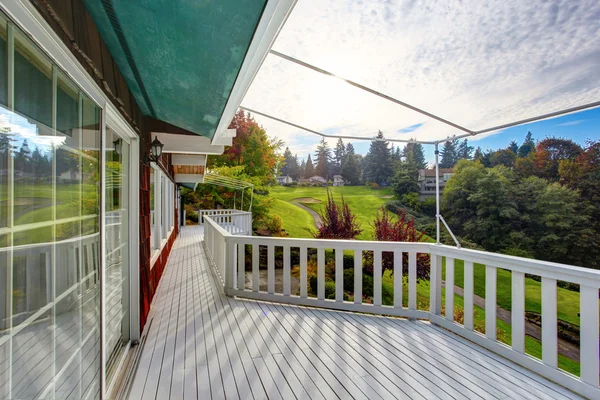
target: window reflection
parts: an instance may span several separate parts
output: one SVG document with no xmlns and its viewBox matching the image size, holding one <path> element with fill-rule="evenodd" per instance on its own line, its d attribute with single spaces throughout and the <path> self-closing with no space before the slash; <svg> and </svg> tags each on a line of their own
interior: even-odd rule
<svg viewBox="0 0 600 400">
<path fill-rule="evenodd" d="M 99 214 L 101 112 L 99 108 L 29 40 L 0 15 L 0 398 L 99 398 L 100 359 Z M 14 55 L 14 81 L 9 85 L 6 68 L 11 50 Z M 7 41 L 9 29 L 14 31 L 14 50 Z M 8 93 L 8 87 L 14 87 L 14 93 Z"/>
</svg>

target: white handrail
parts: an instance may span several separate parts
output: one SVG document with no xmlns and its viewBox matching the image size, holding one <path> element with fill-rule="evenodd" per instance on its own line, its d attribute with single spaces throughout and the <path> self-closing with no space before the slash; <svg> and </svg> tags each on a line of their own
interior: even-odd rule
<svg viewBox="0 0 600 400">
<path fill-rule="evenodd" d="M 600 271 L 567 265 L 429 243 L 388 242 L 260 237 L 234 235 L 225 228 L 228 216 L 205 216 L 205 245 L 220 277 L 225 293 L 232 296 L 361 312 L 427 319 L 587 397 L 600 398 L 598 378 L 600 372 L 599 353 L 599 316 L 598 295 L 600 287 Z M 558 280 L 580 284 L 581 377 L 577 377 L 557 368 L 557 284 Z M 525 273 L 541 276 L 542 296 L 542 360 L 525 354 Z M 498 268 L 510 271 L 512 282 L 512 346 L 507 346 L 496 339 L 496 277 Z M 485 265 L 486 306 L 485 335 L 473 330 L 474 290 L 474 264 Z M 419 310 L 417 302 L 417 267 L 419 254 L 428 254 L 430 259 L 430 310 Z M 393 305 L 382 305 L 382 261 L 393 259 L 394 264 L 408 269 L 408 281 L 403 283 L 402 274 L 394 274 Z M 464 324 L 454 320 L 454 260 L 464 260 Z M 354 269 L 354 301 L 344 301 L 344 253 L 358 255 L 351 264 Z M 374 288 L 363 288 L 363 251 L 372 251 Z M 331 248 L 336 254 L 329 262 L 328 270 L 335 283 L 335 295 L 330 299 L 326 299 L 326 252 Z M 316 269 L 316 288 L 312 287 L 315 297 L 309 296 L 308 271 L 309 251 L 316 252 L 315 265 L 310 268 Z M 447 279 L 445 287 L 445 309 L 451 311 L 442 313 L 442 263 L 444 259 Z M 291 291 L 291 267 L 298 268 L 298 291 Z M 372 289 L 373 304 L 364 303 L 362 293 Z M 402 289 L 408 284 L 407 308 L 403 306 Z M 262 287 L 260 269 L 266 269 L 266 287 Z M 251 286 L 246 288 L 246 273 L 251 277 Z M 281 268 L 274 268 L 277 259 Z"/>
</svg>

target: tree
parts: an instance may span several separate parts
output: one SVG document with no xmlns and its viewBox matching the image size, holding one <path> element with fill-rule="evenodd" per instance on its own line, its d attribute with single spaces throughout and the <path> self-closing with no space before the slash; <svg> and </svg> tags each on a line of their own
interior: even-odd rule
<svg viewBox="0 0 600 400">
<path fill-rule="evenodd" d="M 417 177 L 410 173 L 406 166 L 406 163 L 403 163 L 396 171 L 392 179 L 392 183 L 393 183 L 396 194 L 400 197 L 405 194 L 417 192 L 419 191 L 419 187 Z"/>
<path fill-rule="evenodd" d="M 236 135 L 233 139 L 232 146 L 226 146 L 223 155 L 209 157 L 208 164 L 209 167 L 238 166 L 242 166 L 246 174 L 256 177 L 260 177 L 261 184 L 265 184 L 272 181 L 274 172 L 276 166 L 281 163 L 282 157 L 278 153 L 283 144 L 278 138 L 270 139 L 262 127 L 261 128 L 249 113 L 239 110 L 235 115 L 229 127 L 237 131 Z"/>
<path fill-rule="evenodd" d="M 299 166 L 298 174 L 298 178 L 304 177 L 305 176 L 306 166 L 306 160 L 302 159 Z"/>
<path fill-rule="evenodd" d="M 447 140 L 444 144 L 443 148 L 440 152 L 441 156 L 441 160 L 439 166 L 442 168 L 451 168 L 455 165 L 458 160 L 458 155 L 455 142 L 454 140 Z"/>
<path fill-rule="evenodd" d="M 403 154 L 406 160 L 410 165 L 414 165 L 417 169 L 421 169 L 425 168 L 427 164 L 426 164 L 424 152 L 422 144 L 418 143 L 408 143 L 403 150 Z"/>
<path fill-rule="evenodd" d="M 286 147 L 283 156 L 282 165 L 280 169 L 280 174 L 283 175 L 290 175 L 291 171 L 293 168 L 293 156 L 289 148 L 290 147 Z"/>
<path fill-rule="evenodd" d="M 473 157 L 473 160 L 479 162 L 483 165 L 485 165 L 485 156 L 483 152 L 480 147 L 476 147 L 478 148 L 476 149 Z"/>
<path fill-rule="evenodd" d="M 334 151 L 334 162 L 333 175 L 337 175 L 342 174 L 343 163 L 344 163 L 346 149 L 343 142 L 342 138 L 339 138 L 336 144 Z"/>
<path fill-rule="evenodd" d="M 304 172 L 304 176 L 305 178 L 309 178 L 315 175 L 315 171 L 311 158 L 310 154 L 309 154 L 307 159 L 305 168 Z"/>
<path fill-rule="evenodd" d="M 320 176 L 326 179 L 330 179 L 332 170 L 331 165 L 332 158 L 331 155 L 331 149 L 323 137 L 317 148 L 315 155 L 316 162 L 315 173 Z"/>
<path fill-rule="evenodd" d="M 379 131 L 375 140 L 371 141 L 370 147 L 365 159 L 365 167 L 364 171 L 366 180 L 370 182 L 374 182 L 379 185 L 383 185 L 389 182 L 391 178 L 393 170 L 392 165 L 391 154 L 389 146 L 389 142 L 385 141 L 383 133 Z"/>
<path fill-rule="evenodd" d="M 349 181 L 351 185 L 356 185 L 360 184 L 360 162 L 355 152 L 354 146 L 350 143 L 348 143 L 345 150 L 344 154 L 344 158 L 342 164 L 342 169 L 341 173 L 345 180 Z"/>
<path fill-rule="evenodd" d="M 518 149 L 519 149 L 518 143 L 514 140 L 510 142 L 508 147 L 506 148 L 516 154 L 518 153 Z"/>
<path fill-rule="evenodd" d="M 582 152 L 582 148 L 572 140 L 560 138 L 550 137 L 539 142 L 536 147 L 534 162 L 536 169 L 536 175 L 551 181 L 558 181 L 559 177 L 559 164 L 561 160 L 576 159 Z"/>
<path fill-rule="evenodd" d="M 340 205 L 336 204 L 330 191 L 328 189 L 328 198 L 325 207 L 320 214 L 322 223 L 313 237 L 320 239 L 355 239 L 362 231 L 356 217 L 352 212 L 342 196 Z"/>
<path fill-rule="evenodd" d="M 528 131 L 523 143 L 519 148 L 518 151 L 518 156 L 519 158 L 526 157 L 531 153 L 535 151 L 535 144 L 533 140 L 532 135 L 530 131 Z"/>
<path fill-rule="evenodd" d="M 489 166 L 492 167 L 499 165 L 503 165 L 509 168 L 513 168 L 517 159 L 517 155 L 509 149 L 500 149 L 489 154 Z"/>
<path fill-rule="evenodd" d="M 380 215 L 379 211 L 373 223 L 374 233 L 374 240 L 381 241 L 406 242 L 421 242 L 424 238 L 424 234 L 416 229 L 414 218 L 409 218 L 404 210 L 398 209 L 398 218 L 393 220 L 389 212 L 382 206 Z M 418 253 L 417 256 L 417 279 L 429 279 L 430 263 L 430 255 Z M 388 270 L 394 272 L 394 254 L 391 252 L 383 252 L 382 257 L 382 267 L 383 271 Z M 365 258 L 365 269 L 372 274 L 372 254 L 369 252 Z M 402 256 L 402 265 L 408 265 L 408 253 L 404 252 Z M 408 274 L 408 268 L 405 268 L 405 274 Z"/>
<path fill-rule="evenodd" d="M 460 159 L 465 159 L 470 160 L 472 156 L 474 149 L 473 147 L 468 144 L 468 140 L 465 138 L 463 141 L 458 144 L 457 151 L 457 155 L 456 162 Z"/>
</svg>

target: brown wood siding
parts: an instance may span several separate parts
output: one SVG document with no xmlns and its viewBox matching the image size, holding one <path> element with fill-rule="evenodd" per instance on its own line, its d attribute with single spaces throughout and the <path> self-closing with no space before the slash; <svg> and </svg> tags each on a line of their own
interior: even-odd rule
<svg viewBox="0 0 600 400">
<path fill-rule="evenodd" d="M 174 132 L 174 127 L 161 121 L 145 119 L 122 74 L 109 51 L 86 8 L 81 0 L 30 0 L 39 12 L 76 58 L 140 137 L 139 225 L 140 229 L 140 316 L 142 329 L 145 324 L 150 307 L 173 243 L 178 233 L 178 216 L 175 215 L 175 229 L 154 266 L 150 266 L 150 167 L 143 164 L 150 149 L 151 132 L 155 124 L 160 124 L 163 132 Z M 161 163 L 165 166 L 172 179 L 173 173 L 170 155 L 166 154 L 161 157 Z M 177 133 L 184 133 L 177 128 Z"/>
</svg>

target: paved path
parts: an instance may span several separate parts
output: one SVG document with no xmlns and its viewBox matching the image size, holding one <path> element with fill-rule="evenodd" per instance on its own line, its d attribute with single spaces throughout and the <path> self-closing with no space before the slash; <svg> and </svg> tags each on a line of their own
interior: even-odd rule
<svg viewBox="0 0 600 400">
<path fill-rule="evenodd" d="M 577 362 L 580 360 L 580 352 L 578 346 L 559 337 L 558 340 L 558 353 L 571 359 Z M 525 323 L 525 334 L 534 338 L 541 342 L 541 327 L 526 320 Z M 497 306 L 496 311 L 497 317 L 506 323 L 512 324 L 510 311 Z M 485 298 L 474 294 L 474 304 L 484 309 L 485 309 Z M 455 284 L 454 293 L 464 298 L 464 289 L 456 285 Z"/>
<path fill-rule="evenodd" d="M 322 224 L 322 220 L 318 213 L 311 209 L 305 206 L 300 203 L 292 201 L 291 204 L 292 204 L 310 213 L 314 220 L 314 221 L 315 226 L 318 230 Z"/>
</svg>

